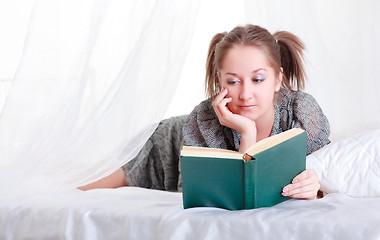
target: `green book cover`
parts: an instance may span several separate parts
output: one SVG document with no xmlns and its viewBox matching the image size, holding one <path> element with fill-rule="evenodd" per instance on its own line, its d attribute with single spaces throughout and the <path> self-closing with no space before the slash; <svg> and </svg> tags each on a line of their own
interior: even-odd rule
<svg viewBox="0 0 380 240">
<path fill-rule="evenodd" d="M 199 207 L 216 207 L 232 210 L 249 209 L 263 207 L 270 207 L 290 198 L 281 195 L 283 187 L 290 183 L 293 178 L 304 170 L 306 166 L 306 133 L 304 130 L 295 128 L 263 140 L 257 143 L 247 150 L 246 155 L 227 150 L 207 148 L 191 147 L 183 147 L 181 154 L 181 165 L 183 204 L 184 208 Z"/>
</svg>

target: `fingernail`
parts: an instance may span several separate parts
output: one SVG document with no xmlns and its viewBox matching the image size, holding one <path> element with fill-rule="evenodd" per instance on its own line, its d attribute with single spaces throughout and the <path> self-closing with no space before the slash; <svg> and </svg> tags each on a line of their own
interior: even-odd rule
<svg viewBox="0 0 380 240">
<path fill-rule="evenodd" d="M 287 187 L 283 189 L 283 192 L 288 192 L 289 189 Z"/>
</svg>

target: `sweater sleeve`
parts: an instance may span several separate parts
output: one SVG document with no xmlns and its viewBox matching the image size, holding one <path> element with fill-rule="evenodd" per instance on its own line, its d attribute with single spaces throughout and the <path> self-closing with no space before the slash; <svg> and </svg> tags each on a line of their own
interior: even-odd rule
<svg viewBox="0 0 380 240">
<path fill-rule="evenodd" d="M 124 165 L 122 168 L 126 176 L 126 181 L 129 186 L 134 186 L 148 188 L 171 191 L 177 191 L 179 171 L 178 167 L 183 138 L 182 133 L 183 126 L 188 116 L 180 116 L 161 121 L 155 131 L 145 144 L 136 157 Z"/>
<path fill-rule="evenodd" d="M 327 118 L 324 114 L 322 110 L 315 99 L 311 95 L 304 92 L 297 92 L 293 102 L 293 119 L 292 128 L 297 127 L 304 129 L 307 133 L 307 155 L 326 145 L 330 143 L 329 137 L 330 133 L 330 128 L 329 123 Z"/>
<path fill-rule="evenodd" d="M 185 124 L 183 131 L 184 139 L 184 144 L 188 146 L 206 147 L 226 149 L 232 150 L 236 150 L 235 145 L 239 144 L 238 140 L 234 138 L 233 131 L 229 128 L 221 125 L 217 116 L 213 109 L 211 104 L 211 100 L 205 100 L 198 105 L 190 114 L 188 120 Z"/>
</svg>

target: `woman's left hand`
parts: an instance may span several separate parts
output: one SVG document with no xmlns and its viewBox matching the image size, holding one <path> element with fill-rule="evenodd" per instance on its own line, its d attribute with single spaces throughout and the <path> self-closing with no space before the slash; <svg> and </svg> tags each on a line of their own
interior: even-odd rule
<svg viewBox="0 0 380 240">
<path fill-rule="evenodd" d="M 319 178 L 318 177 L 314 171 L 310 169 L 307 169 L 298 175 L 293 179 L 292 183 L 284 187 L 283 190 L 282 195 L 284 196 L 288 196 L 294 198 L 300 198 L 308 200 L 316 199 L 318 191 L 320 188 Z"/>
</svg>

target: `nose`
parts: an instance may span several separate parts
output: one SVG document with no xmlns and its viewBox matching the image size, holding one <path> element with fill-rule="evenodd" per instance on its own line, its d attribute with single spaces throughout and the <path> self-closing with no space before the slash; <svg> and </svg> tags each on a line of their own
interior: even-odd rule
<svg viewBox="0 0 380 240">
<path fill-rule="evenodd" d="M 239 98 L 242 100 L 248 100 L 252 98 L 253 98 L 254 92 L 254 87 L 248 82 L 250 81 L 244 81 L 244 82 L 241 86 Z"/>
</svg>

